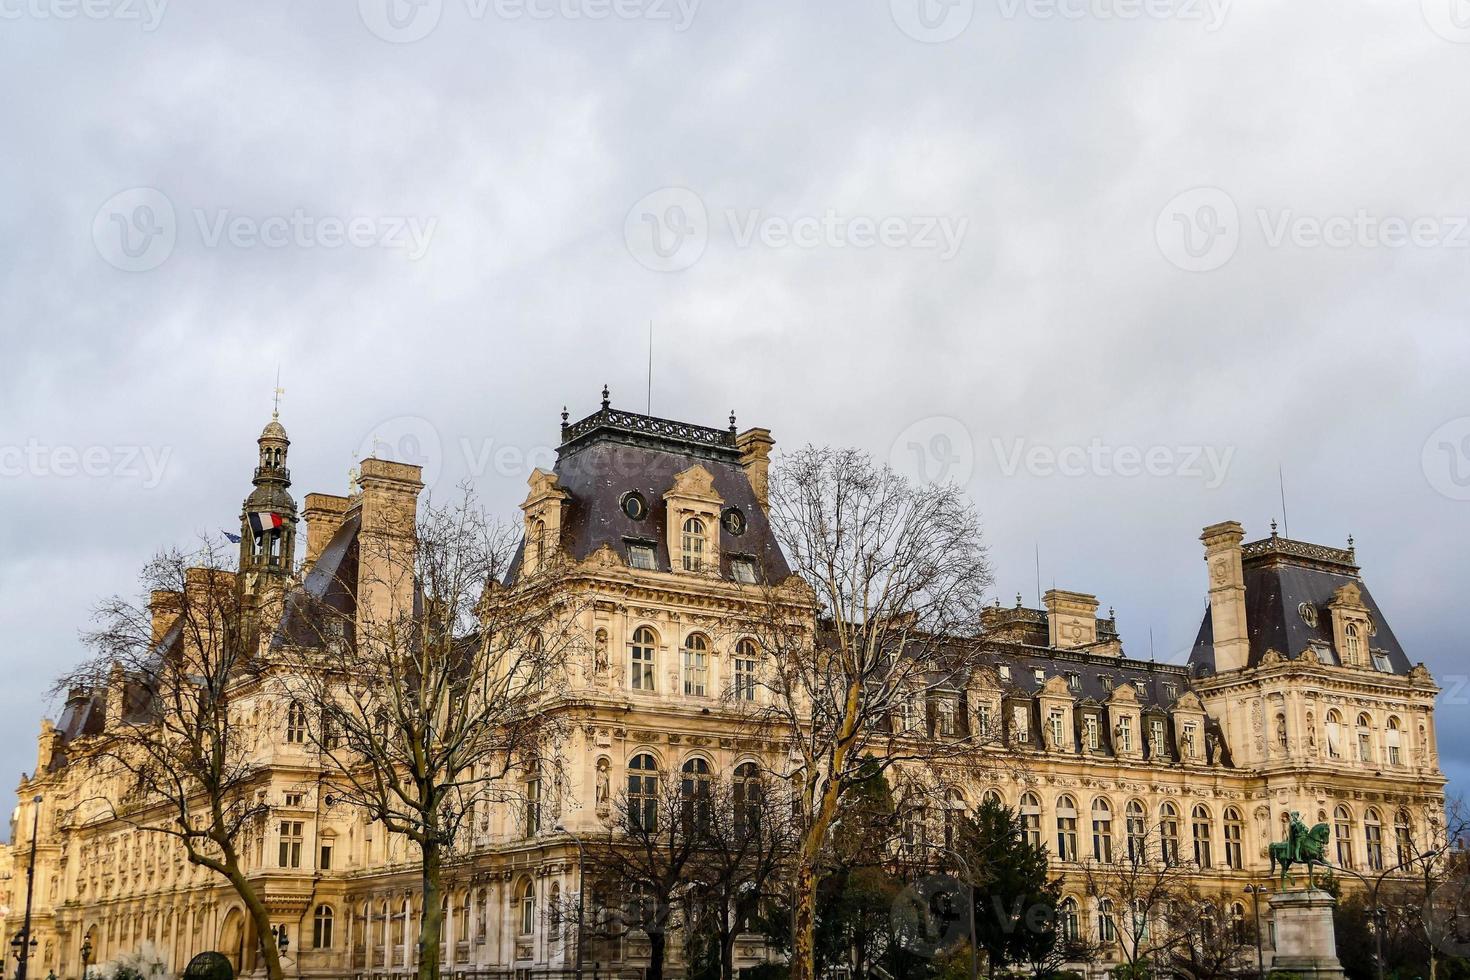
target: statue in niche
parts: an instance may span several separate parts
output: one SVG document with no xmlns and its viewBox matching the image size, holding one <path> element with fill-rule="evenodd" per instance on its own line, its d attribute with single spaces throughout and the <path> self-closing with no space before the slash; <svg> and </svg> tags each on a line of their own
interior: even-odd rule
<svg viewBox="0 0 1470 980">
<path fill-rule="evenodd" d="M 609 761 L 603 756 L 597 760 L 596 786 L 595 791 L 596 806 L 599 814 L 606 814 L 610 801 L 610 780 Z"/>
<path fill-rule="evenodd" d="M 606 673 L 609 665 L 608 648 L 608 635 L 606 629 L 598 629 L 595 634 L 595 651 L 594 662 L 596 674 L 600 677 Z"/>
</svg>

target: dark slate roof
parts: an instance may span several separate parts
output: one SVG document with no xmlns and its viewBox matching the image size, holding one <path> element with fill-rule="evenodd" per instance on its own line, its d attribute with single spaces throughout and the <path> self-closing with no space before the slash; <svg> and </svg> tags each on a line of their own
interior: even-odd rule
<svg viewBox="0 0 1470 980">
<path fill-rule="evenodd" d="M 718 528 L 722 578 L 731 579 L 730 559 L 749 556 L 767 582 L 779 582 L 792 574 L 744 469 L 733 430 L 714 429 L 612 410 L 605 405 L 601 411 L 564 428 L 554 472 L 570 498 L 563 525 L 562 546 L 573 559 L 582 560 L 606 545 L 626 561 L 628 542 L 652 544 L 658 571 L 672 571 L 666 532 L 667 508 L 663 496 L 673 487 L 675 475 L 700 464 L 711 473 L 715 490 L 727 508 L 738 508 L 746 518 L 746 531 L 737 537 L 722 526 Z M 648 517 L 638 522 L 628 517 L 621 508 L 625 494 L 638 491 L 649 505 Z M 518 553 L 508 577 L 513 579 L 521 561 Z"/>
<path fill-rule="evenodd" d="M 1153 707 L 1168 709 L 1180 697 L 1191 690 L 1189 672 L 1182 667 L 1108 656 L 1090 655 L 1041 647 L 1007 645 L 1000 648 L 993 654 L 994 665 L 1010 665 L 1012 678 L 1010 686 L 1016 692 L 1029 696 L 1036 694 L 1042 686 L 1035 681 L 1035 669 L 1044 669 L 1046 678 L 1076 674 L 1079 679 L 1079 688 L 1069 690 L 1073 697 L 1106 703 L 1118 686 L 1132 685 L 1138 693 L 1138 699 L 1144 710 Z M 1167 689 L 1169 684 L 1175 685 L 1172 696 Z"/>
<path fill-rule="evenodd" d="M 287 643 L 306 646 L 319 646 L 324 636 L 324 624 L 308 622 L 308 617 L 320 617 L 323 609 L 330 609 L 341 615 L 340 622 L 344 629 L 350 629 L 355 620 L 359 540 L 361 510 L 354 509 L 349 512 L 341 525 L 319 555 L 306 576 L 300 590 L 294 590 L 288 601 L 286 612 L 270 644 L 274 647 Z"/>
<path fill-rule="evenodd" d="M 1274 536 L 1244 545 L 1243 556 L 1247 624 L 1250 642 L 1249 667 L 1259 666 L 1268 650 L 1274 650 L 1293 661 L 1314 645 L 1330 656 L 1323 658 L 1335 663 L 1331 615 L 1328 606 L 1338 588 L 1353 582 L 1360 589 L 1364 606 L 1369 610 L 1376 630 L 1367 643 L 1372 650 L 1386 653 L 1394 675 L 1407 675 L 1413 666 L 1360 576 L 1353 552 Z M 1190 660 L 1191 667 L 1202 676 L 1215 672 L 1212 620 L 1207 606 Z M 1315 609 L 1316 626 L 1310 625 L 1300 610 L 1304 604 Z"/>
</svg>

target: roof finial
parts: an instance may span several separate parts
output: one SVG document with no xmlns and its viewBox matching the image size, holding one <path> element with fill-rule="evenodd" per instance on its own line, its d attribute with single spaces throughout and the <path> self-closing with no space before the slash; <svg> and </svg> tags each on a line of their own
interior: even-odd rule
<svg viewBox="0 0 1470 980">
<path fill-rule="evenodd" d="M 276 385 L 273 392 L 273 420 L 278 420 L 280 396 L 285 393 L 285 389 L 280 386 L 280 369 L 278 364 L 276 375 Z"/>
<path fill-rule="evenodd" d="M 1355 540 L 1353 535 L 1349 533 L 1347 540 L 1348 550 L 1351 554 L 1355 552 Z"/>
<path fill-rule="evenodd" d="M 1278 536 L 1277 531 L 1277 521 L 1273 519 L 1270 524 L 1271 530 L 1271 536 L 1274 538 Z"/>
<path fill-rule="evenodd" d="M 566 405 L 564 405 L 561 414 L 561 419 L 564 427 L 569 422 L 569 413 Z"/>
<path fill-rule="evenodd" d="M 736 425 L 736 414 L 732 407 L 729 417 L 729 430 L 731 433 L 735 433 L 737 428 Z"/>
<path fill-rule="evenodd" d="M 605 384 L 602 389 L 601 396 L 602 396 L 601 405 L 602 409 L 607 410 L 610 406 L 610 394 L 608 386 Z"/>
<path fill-rule="evenodd" d="M 1016 608 L 1022 608 L 1022 594 L 1018 591 L 1016 595 Z"/>
</svg>

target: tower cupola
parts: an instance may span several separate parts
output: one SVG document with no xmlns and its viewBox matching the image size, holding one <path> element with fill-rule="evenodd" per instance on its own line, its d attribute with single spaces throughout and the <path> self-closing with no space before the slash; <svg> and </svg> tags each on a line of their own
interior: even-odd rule
<svg viewBox="0 0 1470 980">
<path fill-rule="evenodd" d="M 244 502 L 241 515 L 240 570 L 247 575 L 247 583 L 261 576 L 286 578 L 291 574 L 294 566 L 294 544 L 297 521 L 297 506 L 289 491 L 291 484 L 288 462 L 289 437 L 274 411 L 271 421 L 266 425 L 257 441 L 259 450 L 253 481 L 254 488 Z"/>
</svg>

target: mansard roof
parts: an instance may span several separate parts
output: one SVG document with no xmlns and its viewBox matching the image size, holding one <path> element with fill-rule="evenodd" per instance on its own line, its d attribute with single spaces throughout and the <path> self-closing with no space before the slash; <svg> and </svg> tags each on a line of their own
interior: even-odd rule
<svg viewBox="0 0 1470 980">
<path fill-rule="evenodd" d="M 1327 547 L 1281 537 L 1274 533 L 1268 538 L 1245 544 L 1242 549 L 1247 627 L 1250 644 L 1249 667 L 1260 666 L 1268 651 L 1275 651 L 1288 660 L 1299 660 L 1308 649 L 1315 649 L 1324 663 L 1337 664 L 1330 604 L 1339 589 L 1352 583 L 1360 592 L 1363 606 L 1369 611 L 1374 628 L 1368 644 L 1372 651 L 1386 654 L 1393 675 L 1408 676 L 1413 666 L 1362 579 L 1353 550 Z M 1189 663 L 1198 676 L 1207 676 L 1216 672 L 1212 619 L 1207 606 Z"/>
<path fill-rule="evenodd" d="M 1181 696 L 1191 690 L 1189 671 L 1183 667 L 1120 657 L 1022 644 L 1000 644 L 990 657 L 996 666 L 1006 665 L 1011 668 L 1010 688 L 1029 697 L 1037 694 L 1044 685 L 1036 682 L 1035 671 L 1041 668 L 1047 677 L 1078 675 L 1079 686 L 1068 691 L 1078 701 L 1087 699 L 1106 704 L 1116 689 L 1128 685 L 1136 690 L 1140 707 L 1168 709 Z"/>
<path fill-rule="evenodd" d="M 732 580 L 731 559 L 751 558 L 766 582 L 780 582 L 792 574 L 742 463 L 732 420 L 730 429 L 717 429 L 615 410 L 604 400 L 602 409 L 575 423 L 564 425 L 554 471 L 560 485 L 569 495 L 561 543 L 570 559 L 584 560 L 605 546 L 624 557 L 631 542 L 653 547 L 657 571 L 673 571 L 673 559 L 668 550 L 668 510 L 664 497 L 674 486 L 677 475 L 697 465 L 711 473 L 713 489 L 727 508 L 737 508 L 745 518 L 744 533 L 733 535 L 722 520 L 717 528 L 721 578 Z M 625 497 L 634 491 L 643 496 L 649 514 L 640 521 L 627 516 L 622 506 Z M 521 563 L 518 555 L 508 575 L 513 580 Z"/>
</svg>

